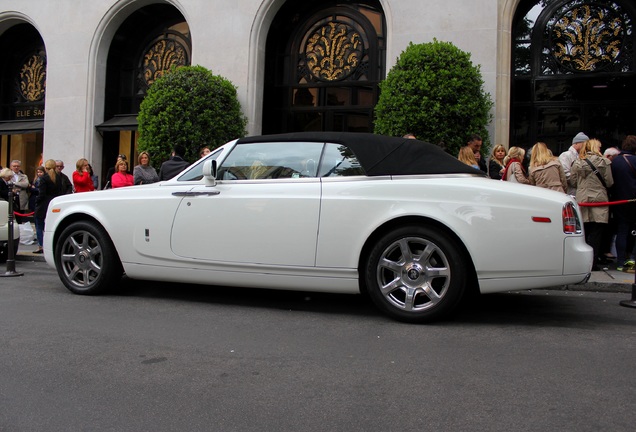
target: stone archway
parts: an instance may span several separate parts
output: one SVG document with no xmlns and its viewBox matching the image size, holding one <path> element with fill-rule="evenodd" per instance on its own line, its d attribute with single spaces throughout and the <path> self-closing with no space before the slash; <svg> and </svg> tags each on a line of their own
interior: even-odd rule
<svg viewBox="0 0 636 432">
<path fill-rule="evenodd" d="M 636 6 L 631 2 L 623 0 L 565 0 L 546 3 L 535 0 L 520 0 L 512 22 L 510 72 L 511 105 L 510 116 L 510 145 L 528 147 L 539 140 L 547 143 L 554 153 L 559 153 L 569 148 L 573 136 L 582 131 L 601 140 L 605 146 L 618 145 L 626 134 L 632 133 L 636 118 L 636 29 L 634 23 L 636 19 Z"/>
<path fill-rule="evenodd" d="M 47 68 L 47 56 L 44 41 L 38 30 L 26 17 L 12 13 L 2 13 L 0 17 L 0 50 L 3 54 L 3 61 L 0 68 L 0 165 L 8 166 L 13 159 L 21 161 L 21 169 L 31 180 L 35 175 L 36 168 L 42 164 Z"/>
<path fill-rule="evenodd" d="M 86 139 L 86 154 L 91 155 L 102 180 L 110 165 L 119 153 L 126 154 L 133 164 L 136 159 L 136 114 L 144 93 L 143 79 L 139 79 L 139 69 L 143 68 L 138 59 L 152 50 L 155 55 L 161 55 L 156 47 L 161 46 L 168 50 L 185 46 L 186 56 L 175 56 L 184 59 L 183 64 L 190 64 L 191 42 L 186 18 L 177 5 L 170 1 L 137 1 L 123 0 L 103 17 L 96 30 L 89 53 L 89 92 L 87 96 Z M 112 56 L 113 49 L 121 52 L 116 56 Z M 118 61 L 126 62 L 126 65 L 116 65 Z M 163 71 L 155 69 L 153 76 Z M 127 83 L 125 88 L 119 86 L 122 82 Z M 110 96 L 116 94 L 116 99 Z"/>
<path fill-rule="evenodd" d="M 264 80 L 263 109 L 262 113 L 263 133 L 271 133 L 307 130 L 329 130 L 372 131 L 373 111 L 378 95 L 378 83 L 385 75 L 386 27 L 380 2 L 375 0 L 362 1 L 343 5 L 336 2 L 300 6 L 293 2 L 284 3 L 272 20 L 267 39 Z M 322 43 L 330 43 L 336 39 L 342 40 L 342 52 L 332 52 L 332 58 L 326 58 Z"/>
</svg>

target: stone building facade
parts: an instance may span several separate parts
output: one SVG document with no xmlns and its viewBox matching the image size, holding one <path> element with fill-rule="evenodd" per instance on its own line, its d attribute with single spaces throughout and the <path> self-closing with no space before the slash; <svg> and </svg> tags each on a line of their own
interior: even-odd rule
<svg viewBox="0 0 636 432">
<path fill-rule="evenodd" d="M 378 86 L 408 42 L 449 41 L 471 54 L 473 63 L 480 66 L 485 85 L 494 102 L 493 121 L 489 128 L 491 142 L 528 147 L 538 140 L 546 141 L 555 152 L 568 148 L 570 139 L 581 129 L 613 146 L 636 126 L 636 75 L 633 26 L 636 10 L 633 0 L 343 0 L 337 1 L 245 0 L 0 0 L 0 138 L 0 165 L 6 166 L 11 159 L 20 159 L 29 178 L 42 159 L 63 159 L 70 168 L 78 158 L 87 157 L 102 177 L 120 152 L 134 160 L 136 149 L 136 113 L 147 86 L 171 65 L 188 64 L 203 66 L 235 83 L 247 122 L 249 135 L 311 129 L 371 131 Z M 346 54 L 356 56 L 356 62 L 335 64 L 324 51 L 340 37 L 360 41 Z"/>
</svg>

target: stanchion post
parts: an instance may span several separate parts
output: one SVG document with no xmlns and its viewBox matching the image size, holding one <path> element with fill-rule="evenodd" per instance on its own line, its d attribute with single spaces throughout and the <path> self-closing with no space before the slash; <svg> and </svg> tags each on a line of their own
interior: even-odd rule
<svg viewBox="0 0 636 432">
<path fill-rule="evenodd" d="M 632 285 L 632 295 L 631 300 L 624 300 L 620 301 L 620 306 L 631 307 L 636 308 L 636 271 L 634 277 L 634 282 Z M 635 230 L 631 232 L 631 236 L 636 236 L 636 230 Z"/>
<path fill-rule="evenodd" d="M 24 274 L 16 271 L 15 262 L 14 235 L 13 236 L 14 224 L 13 201 L 13 184 L 9 182 L 8 187 L 8 235 L 7 259 L 6 263 L 7 267 L 6 272 L 0 275 L 0 277 L 12 277 L 21 276 Z"/>
</svg>

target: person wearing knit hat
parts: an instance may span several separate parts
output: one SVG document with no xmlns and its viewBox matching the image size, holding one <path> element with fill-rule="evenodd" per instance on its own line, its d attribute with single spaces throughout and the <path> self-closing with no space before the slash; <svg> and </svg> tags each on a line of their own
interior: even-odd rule
<svg viewBox="0 0 636 432">
<path fill-rule="evenodd" d="M 568 150 L 564 152 L 559 156 L 559 160 L 561 163 L 565 172 L 568 183 L 568 189 L 567 194 L 574 196 L 576 193 L 576 186 L 571 183 L 570 178 L 570 172 L 572 164 L 579 158 L 579 152 L 582 146 L 590 138 L 584 133 L 579 131 L 572 140 L 572 144 Z"/>
<path fill-rule="evenodd" d="M 575 144 L 582 143 L 589 140 L 589 138 L 585 133 L 581 132 L 580 132 L 573 138 L 572 142 L 573 146 Z"/>
</svg>

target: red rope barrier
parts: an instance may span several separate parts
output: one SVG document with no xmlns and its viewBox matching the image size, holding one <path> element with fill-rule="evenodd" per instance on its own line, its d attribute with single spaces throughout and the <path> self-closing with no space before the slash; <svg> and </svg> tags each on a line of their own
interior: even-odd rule
<svg viewBox="0 0 636 432">
<path fill-rule="evenodd" d="M 19 213 L 14 211 L 14 215 L 24 217 L 28 217 L 34 215 L 34 212 L 33 212 L 26 214 Z"/>
<path fill-rule="evenodd" d="M 584 202 L 578 203 L 579 206 L 584 207 L 595 207 L 606 206 L 624 204 L 632 202 L 636 202 L 636 199 L 630 199 L 628 200 L 621 200 L 609 202 Z"/>
</svg>

